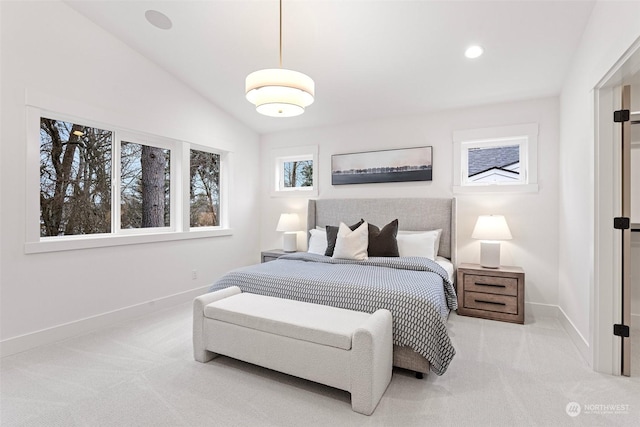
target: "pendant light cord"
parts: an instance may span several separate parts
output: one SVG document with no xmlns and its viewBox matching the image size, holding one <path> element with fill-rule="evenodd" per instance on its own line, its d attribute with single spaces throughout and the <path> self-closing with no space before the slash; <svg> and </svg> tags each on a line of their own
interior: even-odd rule
<svg viewBox="0 0 640 427">
<path fill-rule="evenodd" d="M 279 32 L 280 36 L 279 45 L 279 65 L 281 69 L 282 67 L 282 0 L 280 0 L 279 3 L 279 8 L 280 12 L 279 19 L 280 23 Z"/>
</svg>

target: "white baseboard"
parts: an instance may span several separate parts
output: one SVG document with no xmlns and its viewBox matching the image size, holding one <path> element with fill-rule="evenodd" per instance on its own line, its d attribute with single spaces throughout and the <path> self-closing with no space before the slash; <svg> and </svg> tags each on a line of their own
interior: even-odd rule
<svg viewBox="0 0 640 427">
<path fill-rule="evenodd" d="M 527 313 L 527 317 L 531 315 L 534 319 L 537 317 L 552 317 L 557 318 L 560 323 L 569 336 L 581 355 L 588 364 L 592 367 L 592 353 L 588 342 L 578 330 L 560 306 L 547 304 L 533 303 L 526 302 L 525 305 L 525 312 Z"/>
<path fill-rule="evenodd" d="M 539 317 L 552 317 L 557 318 L 559 315 L 559 307 L 556 305 L 537 303 L 525 302 L 525 312 L 527 317 L 530 316 L 534 318 Z"/>
<path fill-rule="evenodd" d="M 592 351 L 588 342 L 584 337 L 578 330 L 573 323 L 562 309 L 561 307 L 558 307 L 560 314 L 558 318 L 563 327 L 568 334 L 572 341 L 579 351 L 582 356 L 589 366 L 593 367 L 593 356 Z"/>
<path fill-rule="evenodd" d="M 6 339 L 0 342 L 0 357 L 12 355 L 43 345 L 49 344 L 106 327 L 131 319 L 190 301 L 206 292 L 210 285 L 197 288 L 141 303 L 93 316 L 19 336 Z"/>
<path fill-rule="evenodd" d="M 636 328 L 640 327 L 640 314 L 631 314 L 631 325 L 629 326 Z"/>
</svg>

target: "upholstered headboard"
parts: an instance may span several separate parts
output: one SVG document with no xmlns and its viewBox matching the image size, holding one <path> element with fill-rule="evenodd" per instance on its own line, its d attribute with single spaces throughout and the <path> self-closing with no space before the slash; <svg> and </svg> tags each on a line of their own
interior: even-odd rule
<svg viewBox="0 0 640 427">
<path fill-rule="evenodd" d="M 308 200 L 307 228 L 312 229 L 317 226 L 338 225 L 340 221 L 350 224 L 357 222 L 362 218 L 371 223 L 381 227 L 397 218 L 400 230 L 412 231 L 442 229 L 440 244 L 439 255 L 450 259 L 456 265 L 455 247 L 456 231 L 455 223 L 456 205 L 455 198 L 383 198 L 379 199 L 326 199 Z"/>
</svg>

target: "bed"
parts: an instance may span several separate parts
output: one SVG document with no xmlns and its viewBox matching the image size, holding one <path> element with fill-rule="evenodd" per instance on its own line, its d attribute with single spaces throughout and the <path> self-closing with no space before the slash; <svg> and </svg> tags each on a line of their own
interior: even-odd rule
<svg viewBox="0 0 640 427">
<path fill-rule="evenodd" d="M 356 223 L 362 218 L 381 227 L 397 218 L 400 230 L 407 231 L 441 230 L 438 262 L 418 257 L 401 257 L 397 258 L 371 257 L 365 261 L 336 259 L 321 255 L 301 253 L 286 255 L 275 261 L 241 268 L 228 273 L 211 286 L 210 291 L 238 285 L 243 291 L 334 306 L 373 313 L 378 307 L 391 310 L 394 320 L 394 366 L 416 372 L 418 378 L 431 371 L 440 376 L 444 373 L 455 353 L 446 329 L 446 320 L 450 311 L 458 308 L 453 283 L 455 259 L 455 199 L 413 198 L 395 198 L 391 199 L 330 199 L 308 200 L 307 230 L 343 223 Z"/>
</svg>

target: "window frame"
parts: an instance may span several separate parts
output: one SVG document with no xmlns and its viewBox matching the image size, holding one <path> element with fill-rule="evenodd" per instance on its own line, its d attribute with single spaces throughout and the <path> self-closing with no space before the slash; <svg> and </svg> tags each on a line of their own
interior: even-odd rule
<svg viewBox="0 0 640 427">
<path fill-rule="evenodd" d="M 538 123 L 529 123 L 527 124 L 457 131 L 453 131 L 453 193 L 458 194 L 466 193 L 511 192 L 538 192 L 537 171 L 537 153 Z M 516 182 L 501 181 L 491 182 L 475 182 L 468 179 L 468 154 L 470 148 L 487 148 L 516 145 L 520 146 L 520 180 Z"/>
<path fill-rule="evenodd" d="M 318 197 L 318 145 L 312 146 L 307 146 L 291 147 L 275 149 L 271 151 L 272 177 L 268 180 L 270 187 L 270 193 L 272 197 Z M 284 187 L 284 163 L 305 160 L 311 160 L 313 164 L 312 186 L 308 187 Z"/>
<path fill-rule="evenodd" d="M 37 146 L 33 147 L 37 154 L 37 164 L 40 165 L 40 132 L 41 118 L 45 118 L 78 124 L 89 127 L 111 131 L 112 146 L 111 155 L 111 221 L 111 233 L 102 233 L 82 234 L 59 236 L 40 236 L 40 228 L 41 208 L 39 199 L 37 205 L 37 219 L 38 227 L 33 234 L 42 242 L 47 242 L 57 240 L 67 239 L 72 241 L 90 237 L 102 238 L 113 234 L 114 226 L 113 210 L 114 196 L 114 187 L 113 174 L 115 150 L 116 133 L 113 128 L 92 120 L 85 120 L 69 115 L 42 109 L 37 112 L 37 118 L 32 121 L 37 122 L 37 127 L 33 133 L 37 132 Z M 36 112 L 28 109 L 27 114 L 27 126 L 28 128 L 27 137 L 28 142 L 27 149 L 28 154 L 31 143 L 29 145 L 29 125 L 30 119 Z M 36 194 L 40 195 L 40 176 L 38 172 L 37 177 L 37 190 Z M 27 184 L 29 183 L 29 174 L 32 164 L 27 162 Z M 29 198 L 29 185 L 27 185 L 27 200 Z M 27 207 L 27 218 L 29 218 L 29 210 Z M 29 229 L 26 236 L 30 236 Z M 36 168 L 36 173 L 39 169 L 40 168 Z M 28 222 L 26 227 L 29 228 Z"/>
<path fill-rule="evenodd" d="M 26 208 L 24 253 L 28 254 L 115 246 L 233 235 L 233 230 L 229 227 L 228 210 L 229 200 L 228 196 L 227 177 L 231 156 L 231 152 L 200 144 L 195 144 L 167 137 L 163 137 L 127 128 L 117 124 L 128 122 L 124 116 L 117 117 L 114 113 L 77 102 L 59 99 L 33 91 L 26 91 L 26 175 L 25 186 Z M 71 122 L 112 131 L 112 167 L 111 186 L 112 190 L 111 233 L 102 233 L 66 236 L 40 236 L 40 121 L 41 117 Z M 170 227 L 130 229 L 120 229 L 120 167 L 121 141 L 129 142 L 171 149 L 170 218 Z M 220 225 L 209 227 L 189 227 L 189 154 L 191 147 L 203 151 L 209 151 L 220 155 Z M 105 117 L 104 121 L 95 120 L 87 116 Z M 185 153 L 188 162 L 184 165 Z M 59 113 L 66 110 L 70 113 Z"/>
<path fill-rule="evenodd" d="M 227 193 L 227 170 L 229 161 L 229 153 L 215 148 L 196 144 L 188 144 L 183 152 L 183 158 L 188 159 L 183 176 L 183 182 L 185 185 L 186 191 L 183 190 L 187 201 L 183 217 L 184 218 L 183 227 L 188 230 L 194 232 L 200 232 L 213 231 L 223 229 L 228 226 L 227 218 L 228 212 Z M 195 150 L 220 155 L 219 188 L 219 198 L 220 202 L 219 211 L 219 226 L 213 226 L 191 227 L 190 220 L 190 164 L 190 158 L 191 150 Z"/>
<path fill-rule="evenodd" d="M 178 229 L 177 224 L 177 195 L 178 187 L 177 183 L 178 179 L 181 159 L 178 153 L 180 142 L 167 138 L 141 134 L 136 132 L 116 130 L 115 145 L 113 148 L 114 153 L 117 158 L 117 163 L 112 161 L 112 206 L 117 206 L 117 212 L 112 212 L 113 217 L 112 224 L 112 234 L 152 234 L 160 232 L 174 232 Z M 122 229 L 121 222 L 122 216 L 120 211 L 122 182 L 120 177 L 122 172 L 121 165 L 121 147 L 123 142 L 156 147 L 170 150 L 170 216 L 170 226 L 157 227 Z"/>
</svg>

